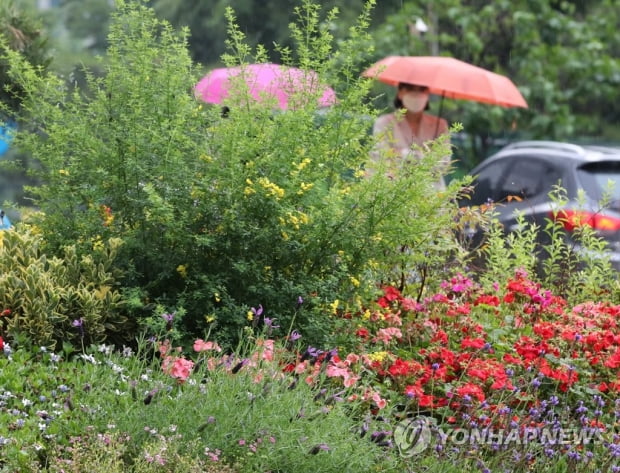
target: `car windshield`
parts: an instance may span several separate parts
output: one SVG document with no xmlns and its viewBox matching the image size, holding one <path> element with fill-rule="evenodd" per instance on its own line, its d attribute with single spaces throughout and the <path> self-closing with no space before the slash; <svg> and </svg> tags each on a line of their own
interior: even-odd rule
<svg viewBox="0 0 620 473">
<path fill-rule="evenodd" d="M 620 207 L 620 161 L 609 161 L 605 162 L 590 163 L 579 168 L 578 173 L 580 183 L 589 197 L 597 201 L 602 199 L 605 196 L 609 198 L 615 207 Z"/>
</svg>

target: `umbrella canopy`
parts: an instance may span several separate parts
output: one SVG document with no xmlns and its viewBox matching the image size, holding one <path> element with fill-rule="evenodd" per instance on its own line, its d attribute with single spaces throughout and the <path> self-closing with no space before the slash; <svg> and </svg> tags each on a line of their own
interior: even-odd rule
<svg viewBox="0 0 620 473">
<path fill-rule="evenodd" d="M 364 77 L 374 78 L 384 83 L 395 86 L 402 82 L 419 85 L 428 86 L 430 93 L 450 98 L 467 100 L 509 107 L 519 107 L 528 108 L 527 103 L 513 82 L 507 77 L 450 57 L 430 56 L 389 56 L 379 61 L 362 73 Z"/>
<path fill-rule="evenodd" d="M 195 88 L 195 93 L 207 103 L 222 104 L 227 97 L 238 75 L 247 87 L 250 94 L 256 100 L 273 97 L 277 99 L 278 105 L 283 110 L 289 108 L 293 100 L 298 101 L 302 100 L 305 92 L 316 95 L 320 94 L 318 101 L 319 106 L 329 106 L 336 102 L 336 95 L 333 89 L 321 83 L 316 72 L 269 63 L 260 63 L 228 68 L 219 68 L 211 71 L 199 81 Z"/>
</svg>

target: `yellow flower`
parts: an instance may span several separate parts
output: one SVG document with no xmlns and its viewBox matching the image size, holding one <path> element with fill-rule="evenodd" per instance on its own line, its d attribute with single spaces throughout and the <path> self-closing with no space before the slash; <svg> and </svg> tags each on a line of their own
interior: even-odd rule
<svg viewBox="0 0 620 473">
<path fill-rule="evenodd" d="M 187 276 L 187 266 L 185 265 L 179 265 L 176 269 L 176 270 L 183 279 L 185 279 Z"/>
<path fill-rule="evenodd" d="M 205 319 L 207 323 L 211 323 L 215 321 L 216 319 L 215 315 L 205 315 Z"/>
<path fill-rule="evenodd" d="M 266 190 L 269 196 L 274 196 L 278 200 L 284 197 L 285 192 L 284 189 L 273 183 L 267 178 L 262 177 L 258 179 L 258 184 Z"/>
<path fill-rule="evenodd" d="M 353 286 L 358 287 L 360 286 L 360 281 L 356 278 L 352 276 L 350 276 L 350 280 Z"/>
<path fill-rule="evenodd" d="M 304 158 L 300 163 L 296 165 L 296 166 L 299 171 L 303 170 L 307 165 L 311 163 L 311 159 L 308 158 Z"/>
<path fill-rule="evenodd" d="M 250 179 L 246 179 L 246 183 L 247 185 L 244 190 L 244 195 L 248 196 L 257 192 L 255 190 L 253 187 L 253 183 Z"/>
<path fill-rule="evenodd" d="M 303 195 L 304 193 L 305 192 L 313 188 L 314 187 L 314 183 L 306 183 L 302 182 L 301 184 L 300 182 L 300 190 L 297 191 L 297 195 Z"/>
<path fill-rule="evenodd" d="M 254 314 L 251 310 L 247 312 L 247 320 L 249 321 L 253 321 L 254 317 Z"/>
<path fill-rule="evenodd" d="M 68 171 L 64 169 L 60 169 L 59 172 L 60 175 L 65 176 L 69 176 L 69 171 Z"/>
<path fill-rule="evenodd" d="M 371 313 L 369 309 L 366 309 L 363 314 L 362 316 L 363 320 L 369 320 L 371 316 Z"/>
<path fill-rule="evenodd" d="M 330 306 L 332 313 L 336 314 L 339 305 L 339 301 L 337 298 Z"/>
<path fill-rule="evenodd" d="M 382 362 L 387 358 L 388 354 L 386 351 L 381 351 L 377 352 L 371 353 L 367 355 L 370 360 L 373 361 Z"/>
<path fill-rule="evenodd" d="M 214 298 L 216 302 L 220 302 L 221 300 L 219 293 L 215 292 L 217 293 L 214 293 Z"/>
</svg>

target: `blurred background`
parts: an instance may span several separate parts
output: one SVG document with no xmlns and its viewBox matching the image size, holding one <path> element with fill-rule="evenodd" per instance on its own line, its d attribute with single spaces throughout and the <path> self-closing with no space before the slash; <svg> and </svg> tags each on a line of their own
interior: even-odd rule
<svg viewBox="0 0 620 473">
<path fill-rule="evenodd" d="M 372 62 L 389 55 L 442 55 L 451 56 L 507 76 L 518 86 L 529 105 L 529 109 L 509 109 L 456 100 L 443 100 L 440 114 L 451 123 L 463 123 L 463 131 L 452 138 L 457 160 L 453 176 L 462 175 L 503 145 L 516 139 L 552 139 L 583 143 L 620 143 L 620 37 L 617 33 L 620 13 L 620 0 L 497 0 L 378 0 L 373 10 L 370 32 L 373 38 L 365 56 L 358 57 L 360 73 Z M 42 71 L 47 69 L 59 74 L 76 87 L 84 86 L 84 68 L 96 74 L 102 73 L 102 63 L 95 60 L 106 53 L 108 20 L 115 0 L 0 0 L 0 32 L 12 48 L 19 50 Z M 233 7 L 238 25 L 251 45 L 262 44 L 270 51 L 272 62 L 280 62 L 273 45 L 289 46 L 289 23 L 295 19 L 295 9 L 303 0 L 151 0 L 145 2 L 176 28 L 188 27 L 190 31 L 189 49 L 192 57 L 204 72 L 222 65 L 221 55 L 226 52 L 227 24 L 224 10 Z M 320 2 L 323 19 L 329 10 L 338 8 L 338 20 L 325 24 L 337 41 L 345 37 L 363 9 L 361 0 L 324 0 Z M 29 182 L 22 172 L 5 167 L 0 175 L 0 202 L 8 199 L 24 205 L 22 187 Z M 15 157 L 29 165 L 36 165 L 10 146 L 10 124 L 5 116 L 0 136 L 0 161 Z M 374 104 L 378 109 L 391 109 L 395 89 L 378 83 L 373 88 Z M 0 60 L 0 100 L 6 101 L 18 112 L 19 103 L 4 93 L 4 86 L 10 81 Z M 433 98 L 430 113 L 439 113 L 439 98 Z"/>
</svg>

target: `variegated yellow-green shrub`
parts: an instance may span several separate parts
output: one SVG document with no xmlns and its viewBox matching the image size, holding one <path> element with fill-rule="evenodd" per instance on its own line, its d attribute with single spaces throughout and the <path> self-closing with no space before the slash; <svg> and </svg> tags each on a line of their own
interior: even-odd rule
<svg viewBox="0 0 620 473">
<path fill-rule="evenodd" d="M 10 315 L 3 318 L 4 330 L 15 338 L 32 344 L 54 348 L 58 343 L 69 342 L 74 344 L 100 342 L 123 333 L 129 323 L 121 313 L 122 296 L 115 288 L 115 280 L 110 271 L 110 264 L 114 259 L 122 241 L 114 238 L 102 245 L 97 245 L 90 255 L 78 256 L 74 246 L 66 246 L 63 258 L 49 257 L 42 251 L 44 242 L 41 236 L 26 227 L 15 230 L 0 232 L 0 308 L 10 310 Z"/>
</svg>

